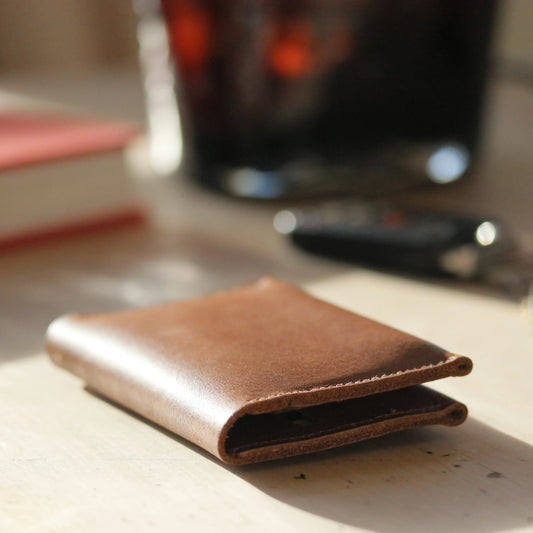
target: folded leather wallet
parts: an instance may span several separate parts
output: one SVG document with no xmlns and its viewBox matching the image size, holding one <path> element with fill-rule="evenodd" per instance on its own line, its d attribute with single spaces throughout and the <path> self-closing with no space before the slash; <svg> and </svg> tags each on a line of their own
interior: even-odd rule
<svg viewBox="0 0 533 533">
<path fill-rule="evenodd" d="M 433 344 L 317 299 L 297 288 L 273 278 L 264 278 L 253 284 L 187 301 L 180 301 L 150 308 L 102 314 L 73 314 L 58 318 L 50 325 L 47 335 L 47 350 L 53 361 L 83 379 L 88 387 L 205 449 L 223 461 L 232 464 L 245 464 L 322 450 L 404 429 L 432 424 L 457 425 L 465 420 L 466 406 L 419 384 L 441 378 L 468 374 L 473 366 L 469 358 L 448 353 Z"/>
</svg>

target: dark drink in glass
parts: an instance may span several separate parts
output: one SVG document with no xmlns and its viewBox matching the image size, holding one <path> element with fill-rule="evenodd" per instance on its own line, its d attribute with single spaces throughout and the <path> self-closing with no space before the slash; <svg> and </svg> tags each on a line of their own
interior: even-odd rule
<svg viewBox="0 0 533 533">
<path fill-rule="evenodd" d="M 340 191 L 379 192 L 425 177 L 442 183 L 456 179 L 466 172 L 477 149 L 494 1 L 488 0 L 202 0 L 161 0 L 160 5 L 176 70 L 176 93 L 187 122 L 187 146 L 194 159 L 194 176 L 207 185 L 234 195 L 261 198 Z"/>
</svg>

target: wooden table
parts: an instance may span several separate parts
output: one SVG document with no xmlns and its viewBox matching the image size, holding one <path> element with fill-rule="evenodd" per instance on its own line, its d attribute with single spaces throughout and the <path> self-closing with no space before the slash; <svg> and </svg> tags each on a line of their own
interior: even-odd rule
<svg viewBox="0 0 533 533">
<path fill-rule="evenodd" d="M 366 531 L 490 531 L 533 530 L 533 329 L 519 305 L 478 288 L 379 273 L 311 257 L 294 249 L 272 230 L 271 221 L 277 206 L 230 201 L 197 188 L 185 180 L 162 180 L 141 186 L 154 213 L 153 225 L 19 250 L 0 258 L 0 532 L 77 531 Z M 433 386 L 465 402 L 471 410 L 466 424 L 456 428 L 433 427 L 398 434 L 328 452 L 261 465 L 235 468 L 224 466 L 194 446 L 85 391 L 79 380 L 51 365 L 40 348 L 46 324 L 60 312 L 126 308 L 193 296 L 254 279 L 267 272 L 301 285 L 321 297 L 420 336 L 474 359 L 475 371 L 466 378 L 446 380 Z M 525 88 L 499 83 L 494 88 L 488 126 L 486 155 L 476 178 L 446 189 L 408 192 L 411 201 L 494 213 L 505 216 L 515 231 L 527 238 L 532 229 L 532 183 L 533 97 Z M 122 101 L 117 116 L 140 118 L 142 105 L 134 76 L 112 81 L 104 76 L 91 81 L 107 98 L 101 108 L 74 85 L 45 84 L 42 91 L 65 92 L 65 102 L 104 112 L 113 109 L 112 98 Z M 26 86 L 14 79 L 7 87 L 18 92 Z"/>
</svg>

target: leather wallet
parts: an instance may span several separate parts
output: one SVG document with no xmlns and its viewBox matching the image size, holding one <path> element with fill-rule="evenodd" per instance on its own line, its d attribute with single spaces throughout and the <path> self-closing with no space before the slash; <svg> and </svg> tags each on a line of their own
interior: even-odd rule
<svg viewBox="0 0 533 533">
<path fill-rule="evenodd" d="M 180 301 L 155 307 L 102 314 L 71 314 L 56 319 L 47 331 L 47 350 L 53 361 L 83 379 L 88 387 L 205 449 L 226 463 L 245 464 L 318 451 L 410 428 L 434 424 L 453 426 L 462 423 L 467 415 L 466 406 L 420 384 L 443 377 L 466 375 L 471 371 L 472 361 L 466 357 L 451 354 L 433 344 L 317 299 L 296 287 L 267 276 L 253 284 L 187 301 Z"/>
</svg>

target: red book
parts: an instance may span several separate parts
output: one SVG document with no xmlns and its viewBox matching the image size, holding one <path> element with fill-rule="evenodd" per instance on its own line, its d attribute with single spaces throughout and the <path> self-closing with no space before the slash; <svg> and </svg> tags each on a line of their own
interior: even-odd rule
<svg viewBox="0 0 533 533">
<path fill-rule="evenodd" d="M 137 127 L 126 124 L 47 114 L 0 112 L 0 250 L 46 238 L 64 236 L 142 220 L 143 214 L 135 195 L 132 181 L 125 167 L 124 148 L 140 133 Z"/>
</svg>

